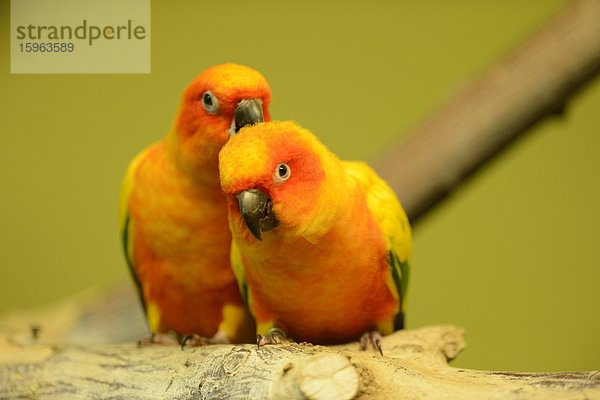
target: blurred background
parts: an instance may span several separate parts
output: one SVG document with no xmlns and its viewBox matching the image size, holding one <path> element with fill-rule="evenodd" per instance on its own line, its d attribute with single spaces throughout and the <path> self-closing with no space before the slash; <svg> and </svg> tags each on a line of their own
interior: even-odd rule
<svg viewBox="0 0 600 400">
<path fill-rule="evenodd" d="M 0 183 L 0 313 L 42 305 L 91 287 L 110 287 L 130 280 L 119 246 L 117 208 L 121 177 L 130 159 L 148 144 L 161 138 L 171 126 L 183 88 L 201 71 L 211 65 L 231 61 L 251 66 L 262 72 L 271 83 L 273 94 L 271 113 L 274 119 L 295 119 L 314 132 L 342 158 L 372 160 L 448 98 L 458 88 L 564 7 L 564 0 L 487 2 L 467 1 L 297 2 L 188 1 L 152 2 L 152 73 L 147 75 L 11 75 L 9 60 L 9 1 L 0 1 Z M 600 155 L 600 81 L 594 81 L 569 104 L 565 118 L 546 121 L 490 165 L 417 226 L 414 233 L 415 244 L 407 318 L 409 329 L 444 322 L 466 327 L 468 347 L 453 365 L 478 369 L 551 371 L 600 369 Z"/>
</svg>

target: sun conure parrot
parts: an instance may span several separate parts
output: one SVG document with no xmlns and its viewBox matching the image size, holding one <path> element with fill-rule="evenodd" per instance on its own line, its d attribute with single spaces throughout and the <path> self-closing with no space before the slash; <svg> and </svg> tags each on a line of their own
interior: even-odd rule
<svg viewBox="0 0 600 400">
<path fill-rule="evenodd" d="M 173 126 L 163 139 L 142 151 L 130 164 L 123 183 L 120 210 L 122 241 L 129 266 L 139 289 L 150 330 L 153 334 L 150 342 L 165 343 L 174 342 L 169 333 L 181 338 L 188 335 L 218 342 L 246 342 L 255 338 L 254 324 L 243 303 L 230 264 L 231 235 L 228 228 L 227 209 L 220 187 L 218 172 L 218 153 L 227 140 L 243 126 L 269 119 L 268 107 L 271 99 L 270 87 L 262 74 L 248 67 L 232 64 L 223 64 L 207 69 L 191 82 L 184 92 Z"/>
<path fill-rule="evenodd" d="M 412 241 L 409 221 L 394 192 L 372 169 L 363 162 L 341 161 L 310 132 L 293 122 L 271 122 L 245 127 L 224 146 L 219 155 L 219 168 L 222 188 L 225 194 L 229 210 L 229 225 L 232 232 L 232 265 L 242 294 L 256 320 L 258 345 L 280 342 L 286 335 L 294 340 L 322 344 L 341 343 L 360 339 L 362 349 L 370 342 L 381 352 L 381 336 L 403 328 L 404 308 Z"/>
</svg>

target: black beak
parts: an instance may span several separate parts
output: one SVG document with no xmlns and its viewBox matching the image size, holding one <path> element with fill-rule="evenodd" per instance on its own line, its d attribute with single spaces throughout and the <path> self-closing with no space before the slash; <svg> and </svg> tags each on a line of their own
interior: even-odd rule
<svg viewBox="0 0 600 400">
<path fill-rule="evenodd" d="M 246 225 L 250 231 L 258 240 L 262 240 L 262 233 L 273 229 L 278 226 L 279 222 L 272 210 L 271 200 L 263 191 L 256 189 L 250 189 L 245 191 L 240 192 L 237 196 L 238 203 L 240 211 Z"/>
<path fill-rule="evenodd" d="M 264 121 L 264 118 L 262 106 L 262 101 L 259 99 L 242 99 L 239 103 L 235 110 L 232 127 L 233 132 L 229 132 L 233 135 L 246 125 L 253 125 Z"/>
</svg>

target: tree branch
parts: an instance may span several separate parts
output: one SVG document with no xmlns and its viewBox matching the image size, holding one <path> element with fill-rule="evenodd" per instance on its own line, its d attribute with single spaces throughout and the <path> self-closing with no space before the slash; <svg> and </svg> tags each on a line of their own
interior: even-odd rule
<svg viewBox="0 0 600 400">
<path fill-rule="evenodd" d="M 374 164 L 375 168 L 397 193 L 413 224 L 433 207 L 443 200 L 458 186 L 519 136 L 546 117 L 564 112 L 567 102 L 588 82 L 600 72 L 600 0 L 573 0 L 563 11 L 536 33 L 476 79 L 470 82 L 460 90 L 441 108 Z"/>
<path fill-rule="evenodd" d="M 79 398 L 210 399 L 384 399 L 392 398 L 421 399 L 487 398 L 522 399 L 567 399 L 600 398 L 600 376 L 599 372 L 551 373 L 527 373 L 479 371 L 451 368 L 447 362 L 453 359 L 466 347 L 463 329 L 451 325 L 433 326 L 415 330 L 399 331 L 383 338 L 383 358 L 373 349 L 359 352 L 357 343 L 328 347 L 305 344 L 270 345 L 257 349 L 256 345 L 212 345 L 182 350 L 175 346 L 154 346 L 138 348 L 134 341 L 123 343 L 98 343 L 116 337 L 125 338 L 130 335 L 137 339 L 147 334 L 140 315 L 134 316 L 130 310 L 140 311 L 132 288 L 128 286 L 110 292 L 86 294 L 41 311 L 14 314 L 0 321 L 0 399 L 40 398 L 49 399 Z M 128 324 L 122 321 L 123 315 L 130 319 Z"/>
<path fill-rule="evenodd" d="M 465 345 L 462 329 L 449 325 L 429 327 L 412 331 L 400 331 L 383 339 L 384 357 L 372 351 L 360 352 L 357 344 L 327 347 L 304 344 L 269 345 L 259 349 L 254 345 L 215 345 L 183 350 L 173 346 L 157 346 L 138 348 L 134 343 L 118 344 L 58 345 L 36 343 L 18 346 L 5 339 L 0 346 L 0 398 L 108 398 L 147 398 L 175 399 L 190 398 L 217 399 L 352 399 L 423 398 L 436 399 L 501 397 L 508 399 L 536 399 L 553 398 L 570 399 L 600 396 L 600 373 L 514 373 L 473 371 L 450 368 L 447 364 Z"/>
</svg>

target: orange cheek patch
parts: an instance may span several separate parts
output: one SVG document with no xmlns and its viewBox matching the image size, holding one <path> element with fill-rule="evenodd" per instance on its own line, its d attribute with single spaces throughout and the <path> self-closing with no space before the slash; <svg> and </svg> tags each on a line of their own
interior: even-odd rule
<svg viewBox="0 0 600 400">
<path fill-rule="evenodd" d="M 311 208 L 315 207 L 315 203 L 324 178 L 324 174 L 319 158 L 313 154 L 308 154 L 292 148 L 288 150 L 293 157 L 288 161 L 291 172 L 290 178 L 286 181 L 280 184 L 274 185 L 272 196 L 275 203 L 281 205 L 278 210 L 283 221 L 285 221 L 293 225 L 307 213 Z"/>
</svg>

